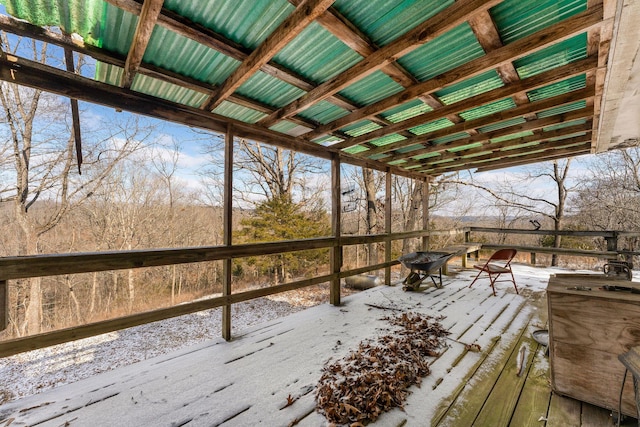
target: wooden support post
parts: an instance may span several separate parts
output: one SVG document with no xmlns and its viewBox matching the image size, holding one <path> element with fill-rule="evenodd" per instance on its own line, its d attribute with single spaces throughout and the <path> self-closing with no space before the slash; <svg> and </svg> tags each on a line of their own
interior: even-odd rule
<svg viewBox="0 0 640 427">
<path fill-rule="evenodd" d="M 392 233 L 392 174 L 389 168 L 386 172 L 385 193 L 385 232 L 387 235 L 385 242 L 385 262 L 391 262 L 392 241 L 388 236 Z M 389 286 L 391 283 L 391 267 L 389 266 L 385 268 L 385 285 Z"/>
<path fill-rule="evenodd" d="M 530 264 L 534 266 L 536 265 L 536 254 L 535 252 L 531 252 L 530 255 Z"/>
<path fill-rule="evenodd" d="M 341 226 L 341 183 L 340 160 L 337 154 L 334 154 L 332 158 L 331 170 L 332 188 L 332 221 L 331 219 L 332 234 L 336 240 L 336 245 L 331 249 L 330 258 L 330 268 L 332 273 L 336 275 L 331 281 L 330 288 L 330 303 L 337 306 L 341 305 L 340 290 L 340 280 L 339 275 L 342 265 L 342 247 L 340 242 Z"/>
<path fill-rule="evenodd" d="M 426 179 L 423 183 L 422 211 L 423 215 L 423 222 L 422 226 L 423 230 L 428 231 L 429 229 L 429 201 L 430 183 L 430 179 Z M 422 251 L 428 251 L 430 246 L 429 239 L 429 235 L 422 237 Z"/>
<path fill-rule="evenodd" d="M 614 231 L 612 235 L 605 238 L 607 245 L 607 251 L 617 251 L 618 249 L 618 232 Z"/>
<path fill-rule="evenodd" d="M 232 197 L 233 175 L 233 147 L 234 143 L 233 130 L 230 123 L 226 128 L 225 143 L 224 174 L 223 217 L 223 244 L 230 247 L 232 244 Z M 229 296 L 232 292 L 232 258 L 227 258 L 223 260 L 223 296 Z M 231 340 L 231 314 L 232 308 L 231 304 L 225 304 L 222 308 L 222 336 L 227 341 Z"/>
<path fill-rule="evenodd" d="M 8 299 L 8 280 L 0 280 L 0 332 L 4 330 L 8 327 L 9 320 Z"/>
</svg>

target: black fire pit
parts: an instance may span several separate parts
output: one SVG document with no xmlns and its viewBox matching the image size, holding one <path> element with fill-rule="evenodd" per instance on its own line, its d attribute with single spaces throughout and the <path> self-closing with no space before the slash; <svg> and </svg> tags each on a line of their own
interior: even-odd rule
<svg viewBox="0 0 640 427">
<path fill-rule="evenodd" d="M 399 260 L 403 265 L 412 271 L 403 282 L 405 286 L 405 290 L 416 290 L 426 277 L 430 277 L 436 287 L 441 289 L 442 285 L 442 268 L 447 261 L 454 255 L 453 253 L 439 252 L 431 252 L 419 251 L 400 256 Z M 439 283 L 434 279 L 437 277 L 439 278 Z M 437 271 L 438 275 L 434 276 Z"/>
</svg>

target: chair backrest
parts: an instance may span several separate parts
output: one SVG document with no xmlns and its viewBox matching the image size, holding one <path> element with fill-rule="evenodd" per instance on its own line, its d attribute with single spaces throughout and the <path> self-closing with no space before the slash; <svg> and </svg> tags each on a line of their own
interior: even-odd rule
<svg viewBox="0 0 640 427">
<path fill-rule="evenodd" d="M 506 261 L 507 263 L 516 255 L 517 251 L 518 250 L 512 249 L 501 249 L 497 251 L 489 258 L 488 262 L 489 261 L 494 261 L 499 260 Z"/>
</svg>

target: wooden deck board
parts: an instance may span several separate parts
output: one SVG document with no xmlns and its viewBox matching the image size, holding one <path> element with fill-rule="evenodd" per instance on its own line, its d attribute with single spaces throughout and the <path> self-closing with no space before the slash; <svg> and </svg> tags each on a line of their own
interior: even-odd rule
<svg viewBox="0 0 640 427">
<path fill-rule="evenodd" d="M 403 292 L 397 287 L 379 287 L 345 299 L 342 307 L 322 306 L 253 328 L 230 342 L 215 340 L 99 375 L 89 381 L 83 381 L 0 406 L 0 426 L 13 417 L 11 425 L 72 426 L 98 425 L 106 419 L 113 425 L 183 425 L 188 426 L 283 425 L 316 426 L 328 423 L 315 409 L 315 387 L 328 356 L 334 360 L 345 356 L 364 339 L 377 337 L 387 326 L 382 317 L 397 312 L 373 307 L 378 306 L 442 316 L 441 324 L 451 332 L 446 348 L 431 363 L 432 374 L 423 379 L 421 387 L 413 387 L 403 409 L 394 409 L 382 415 L 375 424 L 383 426 L 486 426 L 597 427 L 612 426 L 609 411 L 549 393 L 548 361 L 543 348 L 531 339 L 531 332 L 546 323 L 545 310 L 510 289 L 499 289 L 498 297 L 493 297 L 489 289 L 481 287 L 467 288 L 470 272 L 463 272 L 458 279 L 447 278 L 443 289 L 425 287 L 417 292 Z M 517 378 L 515 358 L 522 344 L 529 348 L 525 375 Z M 464 344 L 479 344 L 482 352 L 470 352 Z M 287 396 L 295 400 L 287 407 Z"/>
</svg>

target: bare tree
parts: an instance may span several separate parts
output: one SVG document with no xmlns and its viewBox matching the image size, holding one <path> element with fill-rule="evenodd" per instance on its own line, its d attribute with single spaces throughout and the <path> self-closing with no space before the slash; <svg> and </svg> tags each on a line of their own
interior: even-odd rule
<svg viewBox="0 0 640 427">
<path fill-rule="evenodd" d="M 85 141 L 85 170 L 89 172 L 79 177 L 75 172 L 75 140 L 69 124 L 69 103 L 60 98 L 32 89 L 2 81 L 0 89 L 1 116 L 7 143 L 0 150 L 12 157 L 11 169 L 5 173 L 15 179 L 15 185 L 3 187 L 0 202 L 12 204 L 14 221 L 20 234 L 17 254 L 35 254 L 40 251 L 39 242 L 42 236 L 56 227 L 73 208 L 91 196 L 111 172 L 114 166 L 140 145 L 139 129 L 132 131 L 118 127 L 117 123 L 110 123 L 110 133 L 100 138 L 94 135 Z M 13 317 L 13 332 L 18 335 L 33 334 L 41 331 L 43 318 L 41 278 L 35 278 L 17 283 L 18 300 Z M 43 63 L 50 60 L 46 44 L 31 41 L 30 47 L 34 60 Z M 6 50 L 15 51 L 19 44 L 19 40 L 12 44 L 6 34 L 2 33 L 2 41 Z M 37 202 L 46 202 L 47 209 L 38 215 L 33 214 Z M 4 157 L 0 163 L 8 165 L 8 160 Z"/>
<path fill-rule="evenodd" d="M 513 209 L 514 215 L 531 215 L 540 216 L 551 220 L 555 231 L 561 231 L 566 214 L 566 204 L 568 196 L 575 188 L 569 186 L 569 172 L 572 158 L 564 160 L 557 160 L 526 168 L 519 178 L 511 174 L 501 182 L 487 185 L 480 182 L 468 181 L 461 181 L 462 184 L 479 189 L 488 194 L 494 199 L 495 205 L 503 209 L 509 208 Z M 555 235 L 553 241 L 553 247 L 558 249 L 561 245 L 561 235 Z M 552 257 L 552 265 L 557 266 L 559 262 L 555 253 Z"/>
</svg>

